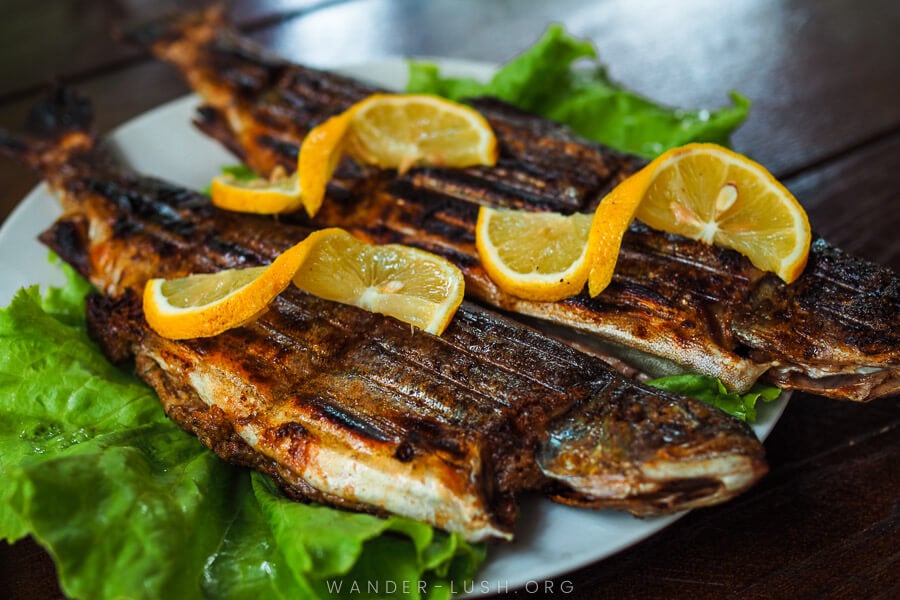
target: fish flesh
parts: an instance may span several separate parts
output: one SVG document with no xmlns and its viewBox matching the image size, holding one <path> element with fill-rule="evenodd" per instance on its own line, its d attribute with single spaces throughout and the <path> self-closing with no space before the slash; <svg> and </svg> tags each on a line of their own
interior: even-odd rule
<svg viewBox="0 0 900 600">
<path fill-rule="evenodd" d="M 319 227 L 340 226 L 371 242 L 410 244 L 446 256 L 464 271 L 468 296 L 496 308 L 555 324 L 554 330 L 573 344 L 604 354 L 616 353 L 658 376 L 687 371 L 717 376 L 732 390 L 746 390 L 760 377 L 783 388 L 862 402 L 900 392 L 900 281 L 890 269 L 856 258 L 816 237 L 803 275 L 790 285 L 756 268 L 739 253 L 656 231 L 636 222 L 627 230 L 611 286 L 594 299 L 585 293 L 559 302 L 530 302 L 503 292 L 486 276 L 475 251 L 474 228 L 480 205 L 569 213 L 592 211 L 607 192 L 644 162 L 578 138 L 570 130 L 488 98 L 469 102 L 487 118 L 497 135 L 500 154 L 497 166 L 456 169 L 418 168 L 402 174 L 363 167 L 346 159 L 339 168 L 322 209 L 311 223 L 298 213 L 287 218 Z M 199 112 L 197 124 L 261 174 L 280 166 L 293 171 L 299 145 L 309 129 L 378 89 L 349 79 L 286 62 L 237 35 L 225 22 L 220 11 L 213 10 L 155 23 L 136 30 L 130 38 L 150 48 L 158 57 L 175 65 L 207 104 Z"/>
<path fill-rule="evenodd" d="M 0 149 L 40 171 L 62 202 L 63 214 L 40 238 L 97 287 L 87 302 L 88 330 L 114 363 L 134 361 L 136 375 L 155 388 L 168 416 L 225 459 L 267 472 L 290 496 L 356 510 L 403 515 L 464 535 L 468 539 L 512 538 L 517 493 L 537 491 L 561 502 L 589 507 L 625 509 L 637 515 L 659 514 L 720 502 L 748 488 L 766 472 L 763 447 L 745 423 L 698 401 L 670 394 L 622 377 L 601 361 L 508 318 L 465 301 L 442 336 L 431 335 L 392 318 L 314 297 L 291 286 L 257 320 L 214 337 L 178 341 L 162 338 L 146 326 L 139 294 L 147 279 L 266 264 L 311 233 L 307 227 L 217 210 L 203 195 L 154 178 L 140 176 L 115 164 L 85 131 L 90 112 L 86 101 L 68 90 L 58 90 L 33 110 L 30 134 L 0 133 Z"/>
</svg>

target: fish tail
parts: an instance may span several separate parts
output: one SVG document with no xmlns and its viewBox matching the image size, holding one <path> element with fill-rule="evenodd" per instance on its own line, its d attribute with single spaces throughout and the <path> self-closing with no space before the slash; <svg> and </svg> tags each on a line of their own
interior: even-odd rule
<svg viewBox="0 0 900 600">
<path fill-rule="evenodd" d="M 217 4 L 202 10 L 192 11 L 169 11 L 161 16 L 133 24 L 115 31 L 114 36 L 120 42 L 137 47 L 158 57 L 176 64 L 187 64 L 194 61 L 202 49 L 212 44 L 218 39 L 234 34 L 226 16 L 224 6 Z"/>
<path fill-rule="evenodd" d="M 202 10 L 192 11 L 169 11 L 160 16 L 119 28 L 113 33 L 118 41 L 155 52 L 186 40 L 197 42 L 210 39 L 227 23 L 224 5 L 215 4 Z"/>
<path fill-rule="evenodd" d="M 42 173 L 47 179 L 54 180 L 64 171 L 64 165 L 71 164 L 76 155 L 88 153 L 94 148 L 95 140 L 93 132 L 93 110 L 89 100 L 72 89 L 64 86 L 54 85 L 30 110 L 21 133 L 0 130 L 0 153 L 25 164 Z"/>
</svg>

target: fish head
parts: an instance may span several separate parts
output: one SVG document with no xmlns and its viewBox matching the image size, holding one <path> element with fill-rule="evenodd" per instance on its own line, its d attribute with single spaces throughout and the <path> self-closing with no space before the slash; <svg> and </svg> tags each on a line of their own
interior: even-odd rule
<svg viewBox="0 0 900 600">
<path fill-rule="evenodd" d="M 892 269 L 856 257 L 833 246 L 820 237 L 811 244 L 808 262 L 802 278 L 789 285 L 770 274 L 758 280 L 752 292 L 734 313 L 732 324 L 736 339 L 751 350 L 751 359 L 773 363 L 773 367 L 765 376 L 783 389 L 795 389 L 834 398 L 864 401 L 900 393 L 900 279 Z"/>
<path fill-rule="evenodd" d="M 715 408 L 693 399 L 680 397 L 635 383 L 629 386 L 602 386 L 584 402 L 550 423 L 546 436 L 537 454 L 537 464 L 551 483 L 553 500 L 581 506 L 625 509 L 637 515 L 660 514 L 721 502 L 746 490 L 767 472 L 763 446 L 747 424 Z"/>
</svg>

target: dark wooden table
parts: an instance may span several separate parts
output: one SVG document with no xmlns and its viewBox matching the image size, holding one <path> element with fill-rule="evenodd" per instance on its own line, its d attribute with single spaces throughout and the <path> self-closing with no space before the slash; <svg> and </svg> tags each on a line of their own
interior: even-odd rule
<svg viewBox="0 0 900 600">
<path fill-rule="evenodd" d="M 593 40 L 615 79 L 661 102 L 684 107 L 716 107 L 726 102 L 726 93 L 735 88 L 754 101 L 750 118 L 733 140 L 736 148 L 762 162 L 788 185 L 808 210 L 813 227 L 832 242 L 868 259 L 900 269 L 900 4 L 893 0 L 860 0 L 608 1 L 591 2 L 530 0 L 515 2 L 384 0 L 323 1 L 306 0 L 235 0 L 226 3 L 244 32 L 287 57 L 313 66 L 330 67 L 390 55 L 434 55 L 503 62 L 535 40 L 550 21 L 563 22 L 571 33 Z M 772 472 L 750 492 L 722 506 L 695 511 L 671 527 L 620 554 L 554 580 L 557 595 L 584 598 L 900 598 L 900 435 L 900 399 L 892 398 L 861 405 L 796 394 L 766 445 Z M 94 99 L 101 133 L 188 90 L 172 70 L 110 40 L 112 23 L 176 3 L 147 0 L 6 0 L 0 28 L 0 128 L 16 128 L 43 85 L 54 77 L 77 85 Z M 0 543 L 0 598 L 51 598 L 60 596 L 51 560 L 33 541 L 27 540 L 11 546 Z M 0 159 L 0 221 L 38 180 L 14 163 Z M 571 582 L 572 593 L 559 592 L 562 582 Z"/>
</svg>

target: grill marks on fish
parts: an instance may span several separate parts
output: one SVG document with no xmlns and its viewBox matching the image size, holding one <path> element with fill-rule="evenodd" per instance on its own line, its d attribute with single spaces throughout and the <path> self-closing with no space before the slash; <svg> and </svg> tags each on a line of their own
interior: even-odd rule
<svg viewBox="0 0 900 600">
<path fill-rule="evenodd" d="M 612 284 L 602 295 L 592 299 L 585 293 L 556 303 L 530 302 L 501 293 L 480 265 L 474 243 L 478 205 L 439 194 L 436 190 L 416 188 L 413 175 L 379 185 L 379 176 L 365 180 L 370 187 L 352 203 L 326 203 L 312 223 L 316 227 L 339 225 L 372 242 L 407 244 L 440 254 L 458 264 L 466 276 L 467 294 L 506 310 L 564 324 L 654 354 L 662 355 L 698 371 L 716 375 L 735 387 L 748 388 L 770 365 L 767 361 L 750 361 L 727 327 L 727 307 L 739 304 L 752 278 L 762 276 L 743 257 L 656 232 L 636 223 L 626 235 L 624 247 Z M 698 261 L 706 267 L 698 270 L 684 264 Z"/>
<path fill-rule="evenodd" d="M 721 320 L 721 307 L 741 303 L 752 279 L 762 276 L 741 256 L 658 233 L 636 223 L 626 234 L 613 282 L 602 295 L 591 299 L 586 293 L 555 303 L 530 302 L 509 296 L 497 288 L 480 265 L 474 245 L 474 230 L 478 206 L 485 196 L 474 193 L 467 194 L 479 202 L 458 200 L 431 187 L 417 187 L 419 172 L 413 172 L 357 198 L 356 206 L 325 204 L 313 223 L 317 226 L 339 225 L 351 228 L 357 234 L 380 243 L 399 242 L 434 251 L 459 264 L 467 278 L 467 293 L 500 308 L 560 323 L 679 362 L 685 367 L 717 376 L 736 388 L 747 388 L 770 366 L 765 360 L 760 364 L 747 359 Z M 518 207 L 534 209 L 563 209 L 558 203 Z"/>
<path fill-rule="evenodd" d="M 487 481 L 481 463 L 491 457 L 497 444 L 477 427 L 492 426 L 499 418 L 463 419 L 431 389 L 415 388 L 409 380 L 413 371 L 396 352 L 387 360 L 358 334 L 349 338 L 328 325 L 305 319 L 297 324 L 297 315 L 313 312 L 321 302 L 297 292 L 290 303 L 282 297 L 261 321 L 268 326 L 249 326 L 212 338 L 183 343 L 164 340 L 143 329 L 132 343 L 133 352 L 156 365 L 170 384 L 159 387 L 159 377 L 153 382 L 170 411 L 184 402 L 170 393 L 171 388 L 192 389 L 205 405 L 222 411 L 238 435 L 252 448 L 275 462 L 279 476 L 290 485 L 293 494 L 329 502 L 332 496 L 342 498 L 342 505 L 399 513 L 463 532 L 472 539 L 509 536 L 514 512 L 511 489 L 483 490 L 506 482 Z M 117 315 L 101 312 L 91 325 L 101 342 Z M 361 315 L 354 321 L 343 313 L 342 320 L 356 326 L 372 325 L 372 315 Z M 267 330 L 276 328 L 291 342 L 273 345 Z M 465 391 L 442 381 L 441 390 L 448 396 L 464 396 Z M 285 321 L 294 323 L 295 334 L 284 331 Z M 394 457 L 399 453 L 407 455 L 403 462 Z M 487 405 L 487 398 L 479 397 L 477 402 Z M 291 311 L 293 305 L 301 305 L 301 311 Z"/>
<path fill-rule="evenodd" d="M 467 169 L 418 169 L 408 174 L 411 187 L 463 200 L 487 205 L 541 211 L 551 211 L 567 213 L 592 211 L 600 200 L 623 179 L 643 166 L 645 161 L 606 149 L 599 153 L 595 147 L 584 144 L 563 126 L 541 119 L 492 98 L 471 99 L 470 104 L 486 117 L 497 136 L 500 152 L 496 167 L 474 167 Z"/>
<path fill-rule="evenodd" d="M 598 507 L 621 507 L 640 515 L 665 512 L 733 497 L 766 471 L 762 446 L 745 424 L 694 401 L 677 397 L 621 378 L 597 359 L 496 314 L 465 302 L 441 338 L 418 331 L 392 318 L 315 298 L 293 288 L 280 295 L 257 321 L 212 338 L 178 341 L 163 339 L 147 328 L 138 297 L 146 279 L 264 264 L 307 235 L 309 230 L 264 218 L 217 211 L 201 196 L 158 180 L 136 176 L 111 165 L 106 157 L 81 143 L 65 150 L 29 139 L 4 148 L 29 164 L 39 165 L 61 197 L 65 215 L 41 238 L 102 290 L 88 301 L 88 328 L 113 361 L 135 360 L 136 374 L 156 388 L 168 415 L 224 458 L 268 472 L 290 495 L 360 510 L 400 514 L 464 534 L 469 539 L 511 538 L 516 493 L 526 490 L 548 491 L 558 500 Z M 622 414 L 663 415 L 668 404 L 696 417 L 680 440 L 665 440 L 654 433 L 657 427 L 633 418 L 622 428 L 614 423 Z M 683 474 L 670 478 L 675 454 L 727 465 L 701 500 Z M 566 456 L 584 446 L 581 430 L 567 431 L 600 407 L 610 412 L 595 435 L 597 463 L 581 451 L 581 468 L 563 470 Z M 604 480 L 620 482 L 600 494 Z M 709 474 L 690 473 L 687 478 L 708 480 Z M 555 432 L 553 452 L 549 452 L 550 431 Z"/>
<path fill-rule="evenodd" d="M 612 285 L 594 300 L 584 296 L 557 303 L 533 303 L 510 297 L 495 287 L 480 268 L 474 248 L 474 224 L 478 205 L 569 213 L 591 211 L 607 192 L 644 162 L 581 140 L 565 128 L 488 98 L 470 102 L 486 116 L 499 137 L 500 157 L 496 168 L 476 167 L 462 170 L 414 169 L 401 177 L 343 164 L 313 225 L 342 226 L 371 241 L 407 243 L 444 255 L 464 269 L 470 295 L 501 308 L 551 321 L 679 363 L 682 368 L 718 376 L 732 389 L 746 389 L 761 375 L 783 386 L 841 398 L 867 400 L 900 390 L 900 323 L 896 275 L 887 269 L 851 258 L 818 239 L 811 248 L 810 265 L 797 283 L 781 286 L 736 253 L 633 225 L 626 236 Z M 258 172 L 269 173 L 277 164 L 293 170 L 299 142 L 310 128 L 376 90 L 351 80 L 281 61 L 273 68 L 268 57 L 257 60 L 253 46 L 242 40 L 240 55 L 226 49 L 238 39 L 218 18 L 201 17 L 171 25 L 182 45 L 163 40 L 148 44 L 162 58 L 176 65 L 207 101 L 198 126 L 230 148 Z M 253 72 L 272 69 L 257 87 L 236 86 L 232 78 L 244 69 Z M 856 276 L 859 269 L 873 274 L 868 279 Z M 894 307 L 893 314 L 877 307 Z"/>
<path fill-rule="evenodd" d="M 770 364 L 757 364 L 726 347 L 716 345 L 716 338 L 734 340 L 716 323 L 709 328 L 711 311 L 699 302 L 671 302 L 672 287 L 679 291 L 683 282 L 675 280 L 646 281 L 646 258 L 638 234 L 636 248 L 625 244 L 625 252 L 635 265 L 631 270 L 619 268 L 621 274 L 599 300 L 581 296 L 551 305 L 525 301 L 506 295 L 497 288 L 481 268 L 474 247 L 474 226 L 479 204 L 537 210 L 569 212 L 592 210 L 603 195 L 641 165 L 642 161 L 582 143 L 564 127 L 544 121 L 488 98 L 472 102 L 490 120 L 502 145 L 499 167 L 458 170 L 418 169 L 396 179 L 370 169 L 347 167 L 347 160 L 337 172 L 337 181 L 329 186 L 330 196 L 312 225 L 317 226 L 341 226 L 370 241 L 381 243 L 404 243 L 444 255 L 464 269 L 468 294 L 504 309 L 558 322 L 680 362 L 685 367 L 716 375 L 734 388 L 748 388 Z M 305 113 L 296 113 L 282 105 L 280 113 L 292 123 L 282 123 L 282 132 L 304 123 L 304 114 L 317 109 L 320 114 L 333 114 L 374 90 L 338 84 L 349 80 L 292 65 L 293 77 L 276 83 L 277 90 L 296 82 L 303 82 L 294 95 L 304 94 L 311 79 L 326 81 L 342 91 L 335 99 L 315 93 L 304 106 Z M 232 92 L 228 95 L 231 118 L 227 122 L 215 110 L 206 109 L 201 127 L 216 138 L 234 137 L 227 123 L 236 121 L 255 129 L 259 124 L 254 113 L 260 102 Z M 252 140 L 241 147 L 240 155 L 251 165 L 264 171 L 271 154 L 259 153 Z M 275 157 L 281 165 L 291 169 L 296 150 Z M 691 278 L 693 269 L 677 264 L 673 272 Z M 335 188 L 347 191 L 338 201 L 331 202 Z M 660 274 L 673 274 L 672 265 L 661 265 Z M 200 67 L 196 62 L 181 66 L 187 71 Z M 691 299 L 711 295 L 697 290 Z M 178 64 L 180 57 L 169 54 L 167 58 Z M 644 237 L 656 233 L 643 228 Z M 717 288 L 693 286 L 701 291 Z M 295 146 L 306 131 L 294 138 Z M 681 261 L 698 262 L 686 256 Z"/>
</svg>

